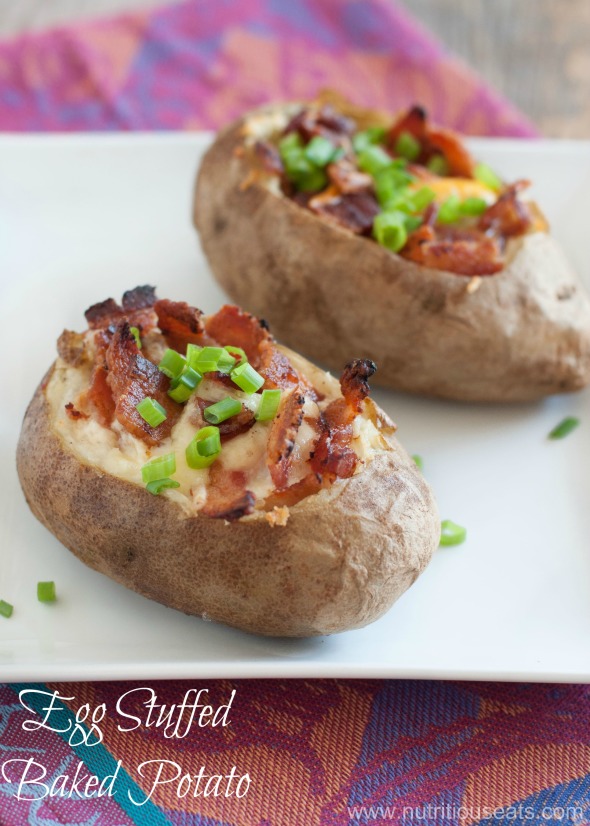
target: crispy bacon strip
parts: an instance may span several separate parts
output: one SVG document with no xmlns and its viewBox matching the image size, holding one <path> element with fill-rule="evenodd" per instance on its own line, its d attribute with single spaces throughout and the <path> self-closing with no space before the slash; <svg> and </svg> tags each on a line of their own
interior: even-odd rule
<svg viewBox="0 0 590 826">
<path fill-rule="evenodd" d="M 259 322 L 254 316 L 243 311 L 238 307 L 233 305 L 224 305 L 217 313 L 207 318 L 205 322 L 205 328 L 208 335 L 222 346 L 230 345 L 239 347 L 245 351 L 252 366 L 257 370 L 260 363 L 260 355 L 259 346 L 263 341 L 272 339 L 264 322 Z"/>
<path fill-rule="evenodd" d="M 442 154 L 447 162 L 450 174 L 462 177 L 473 178 L 474 161 L 464 146 L 459 136 L 451 130 L 429 125 L 426 110 L 419 106 L 413 106 L 410 110 L 399 118 L 390 129 L 388 136 L 388 143 L 391 148 L 395 147 L 397 140 L 404 131 L 410 134 L 421 144 L 422 151 L 416 160 L 417 164 L 426 165 L 435 154 Z"/>
<path fill-rule="evenodd" d="M 243 433 L 250 429 L 255 422 L 254 414 L 246 408 L 243 408 L 241 412 L 216 426 L 219 428 L 221 440 L 227 440 Z M 208 407 L 214 403 L 214 402 L 201 398 L 197 398 L 196 403 L 201 413 L 201 417 L 205 425 L 209 424 L 202 415 L 203 411 Z"/>
<path fill-rule="evenodd" d="M 300 385 L 300 379 L 296 371 L 287 357 L 278 348 L 272 338 L 261 343 L 259 348 L 260 354 L 260 359 L 258 368 L 260 373 L 265 377 L 265 382 L 264 389 L 286 389 Z"/>
<path fill-rule="evenodd" d="M 95 415 L 100 424 L 105 427 L 109 427 L 113 420 L 115 412 L 115 404 L 111 390 L 107 382 L 108 372 L 106 357 L 111 335 L 107 330 L 97 330 L 94 339 L 95 348 L 94 367 L 89 386 L 79 401 L 84 405 L 88 405 Z"/>
<path fill-rule="evenodd" d="M 91 330 L 104 328 L 119 321 L 124 315 L 122 308 L 117 303 L 114 299 L 110 298 L 93 305 L 85 311 L 85 317 Z"/>
<path fill-rule="evenodd" d="M 400 255 L 423 266 L 448 271 L 460 275 L 481 276 L 492 275 L 500 271 L 504 265 L 499 244 L 496 239 L 475 231 L 462 233 L 463 237 L 452 236 L 440 237 L 438 229 L 431 226 L 423 225 L 412 233 Z"/>
<path fill-rule="evenodd" d="M 209 469 L 207 500 L 201 512 L 203 515 L 228 521 L 235 521 L 248 514 L 254 511 L 255 497 L 252 492 L 246 489 L 246 475 L 241 471 L 226 470 L 220 462 L 216 462 Z"/>
<path fill-rule="evenodd" d="M 331 223 L 346 229 L 356 234 L 366 235 L 371 232 L 375 216 L 379 213 L 380 208 L 374 193 L 370 191 L 363 191 L 341 194 L 330 189 L 312 198 L 309 202 L 308 207 L 311 211 L 319 215 Z"/>
<path fill-rule="evenodd" d="M 124 293 L 122 299 L 122 307 L 129 324 L 138 328 L 141 334 L 146 334 L 156 326 L 156 316 L 154 310 L 154 306 L 157 300 L 154 288 L 148 285 L 144 285 Z"/>
<path fill-rule="evenodd" d="M 430 127 L 427 132 L 430 152 L 430 157 L 439 153 L 443 155 L 448 165 L 450 174 L 461 177 L 472 178 L 475 165 L 472 157 L 463 144 L 459 136 L 451 130 L 440 127 Z"/>
<path fill-rule="evenodd" d="M 328 104 L 318 108 L 311 107 L 302 110 L 292 118 L 285 129 L 284 133 L 298 132 L 305 141 L 309 141 L 315 136 L 319 135 L 327 138 L 337 145 L 348 146 L 350 137 L 354 131 L 355 127 L 354 121 L 337 112 L 333 107 Z"/>
<path fill-rule="evenodd" d="M 331 402 L 323 413 L 320 420 L 320 434 L 310 461 L 311 469 L 323 478 L 332 481 L 337 478 L 348 478 L 353 475 L 357 465 L 358 457 L 350 445 L 352 438 L 352 423 L 355 417 L 354 411 L 347 403 L 345 399 L 341 398 Z"/>
<path fill-rule="evenodd" d="M 328 177 L 340 193 L 354 193 L 371 191 L 373 188 L 373 180 L 371 176 L 359 170 L 351 160 L 346 158 L 342 158 L 336 162 L 329 164 L 326 169 Z"/>
<path fill-rule="evenodd" d="M 253 316 L 232 305 L 225 305 L 214 315 L 209 317 L 205 323 L 207 335 L 223 346 L 228 345 L 239 347 L 245 351 L 252 366 L 265 377 L 265 388 L 270 389 L 276 388 L 287 389 L 296 386 L 299 382 L 299 377 L 289 360 L 278 348 L 264 321 L 259 321 Z"/>
<path fill-rule="evenodd" d="M 267 464 L 276 489 L 281 490 L 287 486 L 291 457 L 299 429 L 303 420 L 305 397 L 299 390 L 295 390 L 282 396 L 280 408 L 271 425 L 267 447 Z"/>
<path fill-rule="evenodd" d="M 155 304 L 157 299 L 156 295 L 155 288 L 149 285 L 143 285 L 135 288 L 124 293 L 122 299 L 122 307 L 127 312 L 131 312 L 146 309 L 151 309 Z"/>
<path fill-rule="evenodd" d="M 254 151 L 262 169 L 268 173 L 281 176 L 284 172 L 284 168 L 282 160 L 278 150 L 275 146 L 267 141 L 257 141 L 254 147 Z"/>
<path fill-rule="evenodd" d="M 368 359 L 355 359 L 346 365 L 340 380 L 341 391 L 348 406 L 357 414 L 361 411 L 363 402 L 370 392 L 368 381 L 374 374 L 377 368 L 374 362 Z"/>
<path fill-rule="evenodd" d="M 351 446 L 354 420 L 362 409 L 363 403 L 369 392 L 368 380 L 376 371 L 376 364 L 368 359 L 356 359 L 346 365 L 340 380 L 343 397 L 330 403 L 322 415 L 320 422 L 320 432 L 311 461 L 311 466 L 314 472 L 325 478 L 348 478 L 353 475 L 359 459 Z"/>
<path fill-rule="evenodd" d="M 205 343 L 203 336 L 204 332 L 203 315 L 202 311 L 191 306 L 184 302 L 177 302 L 164 299 L 156 301 L 154 306 L 157 317 L 159 327 L 171 348 L 184 352 L 188 343 L 199 344 Z"/>
<path fill-rule="evenodd" d="M 528 205 L 518 199 L 518 192 L 530 185 L 528 181 L 522 180 L 510 185 L 504 193 L 482 214 L 478 223 L 479 228 L 484 231 L 492 230 L 496 234 L 506 237 L 521 235 L 528 231 L 532 223 L 532 216 Z"/>
<path fill-rule="evenodd" d="M 106 361 L 108 369 L 107 383 L 111 391 L 115 406 L 115 416 L 128 432 L 144 441 L 149 445 L 156 445 L 169 435 L 173 426 L 179 418 L 182 408 L 167 395 L 169 380 L 155 365 L 143 356 L 137 346 L 127 321 L 118 324 L 106 352 Z M 146 397 L 156 400 L 164 407 L 168 418 L 154 429 L 140 416 L 135 406 Z"/>
<path fill-rule="evenodd" d="M 264 509 L 270 511 L 275 507 L 281 507 L 285 506 L 290 507 L 296 504 L 303 499 L 316 493 L 324 486 L 322 476 L 311 471 L 302 479 L 285 489 L 280 491 L 273 492 L 264 502 Z"/>
<path fill-rule="evenodd" d="M 147 333 L 156 326 L 156 317 L 152 309 L 156 301 L 155 288 L 145 285 L 126 292 L 123 296 L 121 307 L 112 297 L 90 307 L 84 314 L 91 330 L 99 330 L 113 327 L 126 318 L 131 326 L 137 326 L 142 333 Z"/>
</svg>

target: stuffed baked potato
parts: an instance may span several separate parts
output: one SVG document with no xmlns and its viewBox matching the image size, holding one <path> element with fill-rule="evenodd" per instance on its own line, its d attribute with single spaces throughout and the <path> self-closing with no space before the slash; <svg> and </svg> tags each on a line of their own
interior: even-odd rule
<svg viewBox="0 0 590 826">
<path fill-rule="evenodd" d="M 264 323 L 230 305 L 207 317 L 185 303 L 156 299 L 153 288 L 143 287 L 125 293 L 121 307 L 111 299 L 88 309 L 86 333 L 64 332 L 58 341 L 58 358 L 41 383 L 25 415 L 17 453 L 18 472 L 27 501 L 36 517 L 86 564 L 143 595 L 190 614 L 201 615 L 254 633 L 309 637 L 363 626 L 381 616 L 425 568 L 439 541 L 440 525 L 430 488 L 394 436 L 395 427 L 368 397 L 368 379 L 375 369 L 371 361 L 355 360 L 345 368 L 340 383 L 296 354 L 277 345 Z"/>
<path fill-rule="evenodd" d="M 279 339 L 332 368 L 356 354 L 379 362 L 378 383 L 407 391 L 462 400 L 491 401 L 529 400 L 585 386 L 590 380 L 590 300 L 552 235 L 537 205 L 523 197 L 528 181 L 505 185 L 490 168 L 474 161 L 455 133 L 430 125 L 423 110 L 416 106 L 395 121 L 336 100 L 334 105 L 321 101 L 311 104 L 283 104 L 255 110 L 221 132 L 205 155 L 197 180 L 193 217 L 214 274 L 233 300 L 268 319 Z"/>
</svg>

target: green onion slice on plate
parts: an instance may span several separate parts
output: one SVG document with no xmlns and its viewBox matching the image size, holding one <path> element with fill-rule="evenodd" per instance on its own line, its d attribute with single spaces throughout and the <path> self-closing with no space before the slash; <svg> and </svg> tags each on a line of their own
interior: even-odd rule
<svg viewBox="0 0 590 826">
<path fill-rule="evenodd" d="M 47 603 L 56 601 L 56 590 L 54 581 L 41 581 L 37 583 L 37 597 L 39 602 Z"/>
<path fill-rule="evenodd" d="M 560 422 L 557 426 L 552 429 L 548 436 L 549 439 L 553 440 L 562 439 L 568 435 L 580 425 L 580 420 L 575 417 L 567 417 Z"/>
<path fill-rule="evenodd" d="M 467 534 L 467 529 L 459 525 L 450 520 L 444 520 L 441 524 L 441 531 L 440 546 L 452 546 L 461 544 L 465 541 Z"/>
</svg>

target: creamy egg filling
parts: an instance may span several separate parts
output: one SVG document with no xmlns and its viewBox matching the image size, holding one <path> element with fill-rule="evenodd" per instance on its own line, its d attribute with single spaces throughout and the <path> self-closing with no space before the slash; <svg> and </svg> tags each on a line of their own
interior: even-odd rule
<svg viewBox="0 0 590 826">
<path fill-rule="evenodd" d="M 176 456 L 176 473 L 172 476 L 181 486 L 163 491 L 160 495 L 176 502 L 188 515 L 197 513 L 207 501 L 209 469 L 190 469 L 185 461 L 185 450 L 199 428 L 195 425 L 196 401 L 199 397 L 214 402 L 229 396 L 238 399 L 255 413 L 260 395 L 250 395 L 205 378 L 184 408 L 169 437 L 156 447 L 151 447 L 129 433 L 115 420 L 110 428 L 104 427 L 92 418 L 72 419 L 66 412 L 65 405 L 71 402 L 75 405 L 78 398 L 88 387 L 91 374 L 90 366 L 75 368 L 58 359 L 46 391 L 54 428 L 70 450 L 81 462 L 136 485 L 145 487 L 140 469 L 150 459 L 173 452 Z M 247 480 L 246 487 L 255 495 L 258 507 L 275 490 L 266 461 L 267 445 L 272 421 L 257 422 L 245 432 L 225 441 L 217 461 L 227 470 L 244 472 Z M 303 423 L 298 431 L 292 455 L 289 485 L 298 481 L 308 473 L 307 462 L 318 434 L 313 424 L 327 404 L 340 395 L 339 383 L 330 375 L 316 368 L 309 376 L 309 364 L 307 373 L 314 386 L 325 397 L 319 404 L 307 397 L 305 402 Z M 388 448 L 379 430 L 369 413 L 357 416 L 353 426 L 352 447 L 360 458 L 359 470 L 374 454 Z M 301 359 L 289 351 L 289 357 L 294 367 L 301 372 Z"/>
</svg>

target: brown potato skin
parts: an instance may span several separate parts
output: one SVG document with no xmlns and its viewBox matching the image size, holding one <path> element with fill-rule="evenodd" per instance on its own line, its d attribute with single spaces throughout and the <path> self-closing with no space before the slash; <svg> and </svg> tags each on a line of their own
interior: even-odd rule
<svg viewBox="0 0 590 826">
<path fill-rule="evenodd" d="M 377 456 L 361 473 L 330 488 L 329 500 L 315 495 L 292 507 L 286 527 L 271 527 L 261 512 L 230 524 L 203 516 L 187 517 L 175 503 L 80 462 L 53 428 L 45 390 L 51 370 L 35 393 L 25 415 L 17 451 L 17 467 L 23 491 L 34 515 L 68 548 L 86 564 L 140 594 L 188 614 L 200 615 L 253 633 L 276 636 L 304 637 L 334 633 L 363 626 L 383 615 L 425 568 L 439 543 L 440 523 L 431 490 L 410 458 L 391 433 L 386 435 L 392 450 Z"/>
<path fill-rule="evenodd" d="M 469 277 L 421 267 L 383 248 L 375 242 L 328 224 L 304 208 L 254 182 L 244 187 L 252 168 L 240 151 L 244 118 L 221 132 L 202 160 L 194 197 L 194 222 L 213 273 L 232 299 L 254 314 L 266 318 L 280 341 L 335 370 L 352 357 L 369 357 L 379 364 L 375 382 L 411 393 L 469 401 L 529 401 L 555 393 L 578 390 L 590 382 L 590 300 L 554 238 L 544 233 L 532 233 L 508 243 L 509 263 L 499 275 L 483 277 L 477 291 L 467 292 Z"/>
</svg>

